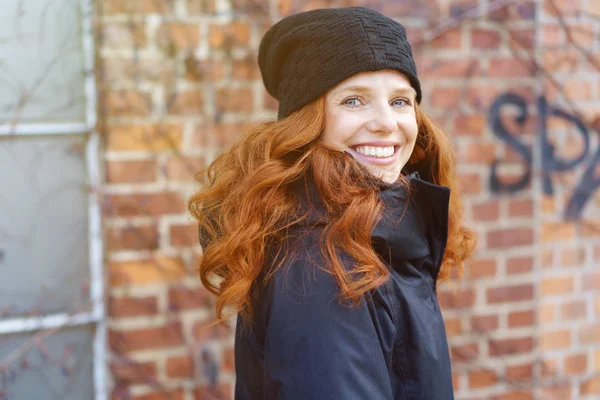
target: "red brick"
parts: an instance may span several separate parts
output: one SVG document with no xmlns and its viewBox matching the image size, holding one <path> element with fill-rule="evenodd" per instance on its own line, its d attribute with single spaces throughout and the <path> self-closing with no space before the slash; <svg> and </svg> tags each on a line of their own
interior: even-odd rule
<svg viewBox="0 0 600 400">
<path fill-rule="evenodd" d="M 173 192 L 165 192 L 163 193 L 130 194 L 108 195 L 108 202 L 106 211 L 108 216 L 133 217 L 131 216 L 156 216 L 168 214 L 180 214 L 185 212 L 186 208 L 185 204 L 180 194 Z"/>
<path fill-rule="evenodd" d="M 189 116 L 200 116 L 204 114 L 204 96 L 201 90 L 193 90 L 188 91 L 181 91 L 169 93 L 166 96 L 165 100 L 167 111 L 170 114 Z"/>
<path fill-rule="evenodd" d="M 464 345 L 456 346 L 451 346 L 451 353 L 452 361 L 456 363 L 457 362 L 463 362 L 475 360 L 479 357 L 479 345 L 476 343 L 472 343 Z"/>
<path fill-rule="evenodd" d="M 489 61 L 489 77 L 496 77 L 510 78 L 515 77 L 532 77 L 534 73 L 533 62 L 527 59 L 513 58 L 491 58 Z"/>
<path fill-rule="evenodd" d="M 581 10 L 581 0 L 571 0 L 567 1 L 563 0 L 555 0 L 553 1 L 545 1 L 543 4 L 543 12 L 551 16 L 558 16 L 565 17 L 571 14 L 571 15 Z"/>
<path fill-rule="evenodd" d="M 587 237 L 592 238 L 597 238 L 600 231 L 600 219 L 590 220 L 592 219 L 585 219 L 580 221 L 579 222 L 580 229 L 579 232 L 579 236 L 585 238 Z"/>
<path fill-rule="evenodd" d="M 542 350 L 565 349 L 571 346 L 571 332 L 567 330 L 562 330 L 558 331 L 545 332 L 540 334 L 539 343 L 539 348 Z"/>
<path fill-rule="evenodd" d="M 533 284 L 517 284 L 510 286 L 504 286 L 487 289 L 487 303 L 494 303 L 515 302 L 533 300 Z"/>
<path fill-rule="evenodd" d="M 185 392 L 181 389 L 177 389 L 175 390 L 166 390 L 159 392 L 150 393 L 133 397 L 131 400 L 184 400 Z"/>
<path fill-rule="evenodd" d="M 508 32 L 509 42 L 509 46 L 516 49 L 522 49 L 533 50 L 535 43 L 535 30 L 532 28 L 511 28 Z"/>
<path fill-rule="evenodd" d="M 261 78 L 260 71 L 257 64 L 253 58 L 249 58 L 241 60 L 232 60 L 232 78 L 238 80 L 250 81 L 259 79 Z"/>
<path fill-rule="evenodd" d="M 510 328 L 516 327 L 533 326 L 535 322 L 535 313 L 530 310 L 525 311 L 517 311 L 509 313 L 508 318 L 508 324 Z"/>
<path fill-rule="evenodd" d="M 543 250 L 541 256 L 541 264 L 543 268 L 547 269 L 551 269 L 554 267 L 555 263 L 555 259 L 554 254 L 552 250 Z"/>
<path fill-rule="evenodd" d="M 450 59 L 434 58 L 423 58 L 420 67 L 419 74 L 431 78 L 447 78 L 451 77 L 458 78 L 468 78 L 472 76 L 476 76 L 480 74 L 480 68 L 478 60 L 466 58 L 457 58 L 455 57 Z"/>
<path fill-rule="evenodd" d="M 600 344 L 600 323 L 596 323 L 595 325 L 588 325 L 580 328 L 579 336 L 579 340 L 582 345 L 596 344 Z"/>
<path fill-rule="evenodd" d="M 588 363 L 588 359 L 586 354 L 575 354 L 569 356 L 565 358 L 564 364 L 565 372 L 569 375 L 579 375 L 584 374 L 587 368 Z"/>
<path fill-rule="evenodd" d="M 462 387 L 460 379 L 460 374 L 456 372 L 452 372 L 452 383 L 454 391 L 458 391 L 461 390 Z"/>
<path fill-rule="evenodd" d="M 567 302 L 561 306 L 561 315 L 563 320 L 585 319 L 587 313 L 586 300 L 575 300 L 573 301 Z"/>
<path fill-rule="evenodd" d="M 563 277 L 555 277 L 542 279 L 540 286 L 540 294 L 543 296 L 548 296 L 568 293 L 572 293 L 574 289 L 574 278 L 571 276 L 567 276 Z"/>
<path fill-rule="evenodd" d="M 444 32 L 443 34 L 436 37 L 429 43 L 432 48 L 439 49 L 457 49 L 462 47 L 462 33 L 460 28 L 455 28 Z"/>
<path fill-rule="evenodd" d="M 155 362 L 137 362 L 133 360 L 120 358 L 110 362 L 109 367 L 113 378 L 117 384 L 147 383 L 151 383 L 156 380 L 157 372 L 157 368 Z"/>
<path fill-rule="evenodd" d="M 487 112 L 492 103 L 497 97 L 500 93 L 500 89 L 497 87 L 490 84 L 474 83 L 469 83 L 466 100 L 469 105 L 476 110 L 482 112 Z M 487 118 L 485 121 L 487 126 L 488 121 Z"/>
<path fill-rule="evenodd" d="M 216 95 L 216 105 L 218 112 L 251 112 L 254 108 L 254 103 L 252 90 L 249 88 L 218 88 Z"/>
<path fill-rule="evenodd" d="M 113 90 L 106 93 L 104 104 L 107 116 L 112 116 L 116 117 L 121 116 L 147 116 L 151 113 L 153 106 L 150 94 L 141 91 L 129 90 Z"/>
<path fill-rule="evenodd" d="M 470 279 L 477 279 L 489 277 L 493 277 L 496 275 L 497 267 L 495 259 L 475 259 L 473 260 L 469 260 L 467 264 L 467 268 Z"/>
<path fill-rule="evenodd" d="M 161 284 L 176 282 L 180 281 L 190 274 L 183 261 L 180 257 L 167 257 L 157 254 L 153 257 L 120 262 L 110 261 L 108 265 L 110 286 L 113 287 L 119 286 Z"/>
<path fill-rule="evenodd" d="M 532 351 L 534 345 L 534 341 L 532 337 L 524 337 L 520 338 L 516 338 L 491 340 L 489 342 L 489 350 L 490 356 L 501 356 L 528 353 Z"/>
<path fill-rule="evenodd" d="M 561 251 L 560 256 L 560 262 L 561 266 L 573 266 L 582 265 L 586 264 L 586 251 L 584 247 L 576 247 L 574 248 L 565 248 Z"/>
<path fill-rule="evenodd" d="M 531 199 L 513 199 L 509 200 L 508 207 L 508 211 L 509 217 L 533 217 L 533 203 Z"/>
<path fill-rule="evenodd" d="M 545 400 L 556 400 L 573 399 L 572 395 L 571 384 L 568 382 L 551 382 L 547 383 L 542 383 L 538 389 L 538 395 Z"/>
<path fill-rule="evenodd" d="M 558 374 L 558 368 L 559 363 L 557 359 L 545 359 L 541 361 L 541 365 L 540 372 L 541 376 L 546 378 L 551 377 L 556 377 Z"/>
<path fill-rule="evenodd" d="M 186 355 L 184 356 L 177 356 L 169 357 L 166 362 L 166 374 L 168 377 L 183 378 L 194 378 L 194 363 L 191 355 Z"/>
<path fill-rule="evenodd" d="M 600 376 L 596 376 L 585 381 L 580 385 L 580 394 L 583 396 L 595 394 L 600 394 Z"/>
<path fill-rule="evenodd" d="M 595 26 L 589 23 L 583 22 L 575 25 L 571 25 L 567 27 L 568 33 L 568 38 L 572 43 L 584 48 L 589 48 L 593 46 L 594 41 L 597 37 L 597 34 L 595 32 Z"/>
<path fill-rule="evenodd" d="M 154 125 L 148 124 L 122 125 L 117 125 L 113 124 L 108 127 L 106 138 L 107 150 L 112 151 L 138 151 L 153 152 L 176 151 L 181 149 L 182 132 L 182 128 L 181 124 L 158 124 Z"/>
<path fill-rule="evenodd" d="M 472 289 L 457 289 L 450 291 L 440 291 L 438 294 L 438 298 L 440 306 L 444 309 L 467 308 L 472 307 L 475 301 L 475 291 Z"/>
<path fill-rule="evenodd" d="M 572 222 L 548 222 L 542 224 L 541 228 L 541 240 L 544 242 L 558 242 L 575 238 L 576 236 L 576 223 Z"/>
<path fill-rule="evenodd" d="M 206 59 L 199 59 L 193 54 L 189 54 L 184 61 L 185 73 L 185 78 L 190 81 L 195 82 L 211 81 L 222 80 L 227 76 L 226 71 L 227 62 L 222 60 Z"/>
<path fill-rule="evenodd" d="M 202 125 L 198 126 L 194 133 L 193 142 L 194 145 L 204 148 L 222 148 L 229 147 L 245 133 L 250 126 L 249 124 L 237 123 L 223 123 L 216 125 L 212 124 Z"/>
<path fill-rule="evenodd" d="M 498 380 L 497 374 L 493 371 L 489 370 L 478 370 L 474 371 L 470 371 L 468 376 L 469 384 L 469 388 L 475 389 L 492 386 L 496 384 Z"/>
<path fill-rule="evenodd" d="M 116 331 L 113 330 L 109 332 L 109 341 L 111 348 L 120 352 L 126 352 L 147 349 L 157 349 L 183 345 L 184 342 L 181 325 L 178 323 L 172 323 L 161 327 Z"/>
<path fill-rule="evenodd" d="M 600 290 L 600 272 L 590 272 L 583 275 L 583 290 L 588 291 L 595 291 Z"/>
<path fill-rule="evenodd" d="M 133 1 L 129 0 L 128 1 L 118 0 L 104 0 L 101 4 L 102 6 L 103 14 L 117 14 L 121 13 L 130 14 L 139 13 L 144 14 L 155 13 L 166 14 L 170 12 L 170 0 L 137 0 Z"/>
<path fill-rule="evenodd" d="M 593 92 L 592 94 L 593 82 L 585 81 L 580 78 L 576 80 L 575 79 L 565 80 L 563 95 L 566 101 L 588 101 L 593 100 Z M 578 145 L 576 144 L 567 148 L 561 153 L 570 158 L 574 155 L 582 154 L 581 150 L 583 147 L 583 143 Z"/>
<path fill-rule="evenodd" d="M 200 15 L 205 16 L 203 15 L 215 13 L 216 7 L 215 0 L 187 0 L 187 10 L 189 15 Z"/>
<path fill-rule="evenodd" d="M 197 245 L 199 240 L 198 235 L 198 224 L 194 224 L 190 225 L 170 225 L 170 241 L 171 245 L 178 247 L 189 247 Z"/>
<path fill-rule="evenodd" d="M 507 274 L 511 275 L 512 274 L 516 274 L 527 273 L 532 271 L 534 262 L 532 257 L 527 256 L 525 257 L 520 257 L 510 258 L 507 260 L 506 269 Z"/>
<path fill-rule="evenodd" d="M 541 324 L 549 324 L 555 321 L 556 317 L 556 307 L 552 304 L 545 304 L 541 306 L 540 305 L 539 314 L 539 320 Z"/>
<path fill-rule="evenodd" d="M 156 36 L 157 44 L 168 51 L 175 49 L 193 50 L 198 46 L 200 38 L 200 32 L 198 24 L 193 23 L 173 22 L 168 22 L 163 24 L 157 29 Z"/>
<path fill-rule="evenodd" d="M 434 87 L 431 92 L 432 93 L 429 100 L 432 107 L 445 108 L 450 107 L 457 104 L 457 99 L 460 99 L 461 95 L 462 88 L 456 87 Z"/>
<path fill-rule="evenodd" d="M 553 74 L 558 73 L 574 73 L 578 68 L 580 64 L 578 61 L 578 54 L 572 50 L 570 51 L 567 49 L 558 47 L 560 48 L 543 48 L 541 67 Z"/>
<path fill-rule="evenodd" d="M 142 226 L 118 228 L 111 228 L 107 230 L 106 237 L 106 249 L 112 251 L 135 250 L 153 250 L 158 248 L 159 244 L 159 236 L 156 224 L 151 226 Z"/>
<path fill-rule="evenodd" d="M 454 134 L 461 136 L 473 136 L 478 137 L 483 136 L 484 132 L 486 128 L 486 120 L 484 115 L 477 114 L 479 115 L 459 115 L 455 118 L 454 123 Z"/>
<path fill-rule="evenodd" d="M 498 315 L 487 315 L 485 316 L 475 316 L 471 317 L 471 330 L 478 333 L 489 332 L 498 329 Z"/>
<path fill-rule="evenodd" d="M 206 307 L 211 305 L 210 301 L 212 295 L 203 287 L 194 288 L 178 287 L 169 288 L 169 309 L 172 311 L 177 311 L 201 308 Z"/>
<path fill-rule="evenodd" d="M 250 35 L 250 27 L 247 22 L 239 21 L 234 21 L 226 25 L 220 24 L 209 24 L 209 44 L 212 49 L 230 49 L 233 47 L 244 47 L 249 45 Z"/>
<path fill-rule="evenodd" d="M 512 247 L 529 246 L 533 244 L 534 233 L 532 228 L 516 228 L 500 229 L 489 231 L 487 235 L 488 248 L 493 249 L 511 248 Z"/>
<path fill-rule="evenodd" d="M 468 195 L 473 194 L 477 194 L 481 193 L 482 189 L 482 185 L 481 180 L 479 174 L 473 173 L 462 173 L 458 175 L 460 185 L 464 193 Z"/>
<path fill-rule="evenodd" d="M 489 398 L 491 400 L 534 400 L 533 393 L 526 391 L 521 391 L 523 390 L 519 391 L 512 391 L 504 393 L 499 394 Z"/>
<path fill-rule="evenodd" d="M 447 317 L 443 319 L 445 320 L 444 321 L 446 333 L 448 337 L 456 336 L 461 334 L 463 330 L 462 329 L 462 322 L 460 318 L 451 318 Z"/>
<path fill-rule="evenodd" d="M 104 83 L 111 86 L 126 85 L 137 79 L 141 81 L 149 81 L 155 83 L 167 82 L 175 73 L 175 60 L 164 58 L 158 62 L 153 59 L 129 59 L 123 56 L 119 57 L 114 57 L 103 59 L 103 78 Z"/>
<path fill-rule="evenodd" d="M 157 175 L 157 168 L 155 160 L 142 160 L 138 161 L 106 161 L 106 177 L 107 183 L 146 183 L 156 181 Z"/>
<path fill-rule="evenodd" d="M 497 158 L 496 153 L 497 146 L 493 143 L 476 142 L 467 144 L 465 151 L 465 156 L 461 158 L 461 162 L 465 163 L 482 164 L 488 166 Z"/>
<path fill-rule="evenodd" d="M 104 22 L 100 31 L 101 35 L 101 42 L 103 47 L 112 48 L 120 48 L 124 47 L 135 48 L 146 47 L 148 40 L 145 30 L 145 25 L 139 22 L 129 21 L 127 23 L 119 22 Z"/>
<path fill-rule="evenodd" d="M 524 364 L 510 365 L 506 367 L 506 377 L 511 381 L 528 381 L 532 380 L 533 376 L 533 364 L 531 363 Z"/>
<path fill-rule="evenodd" d="M 472 209 L 473 217 L 474 221 L 493 221 L 498 220 L 500 213 L 500 204 L 498 200 L 493 200 L 478 204 L 473 204 Z"/>
<path fill-rule="evenodd" d="M 207 167 L 205 157 L 188 157 L 177 155 L 169 158 L 164 170 L 166 177 L 169 181 L 194 181 L 197 174 L 202 171 Z"/>
<path fill-rule="evenodd" d="M 158 312 L 157 298 L 153 296 L 146 297 L 125 297 L 121 298 L 113 297 L 110 298 L 109 309 L 108 313 L 112 318 L 129 317 L 148 315 L 156 315 Z"/>
<path fill-rule="evenodd" d="M 478 28 L 473 28 L 471 34 L 471 44 L 472 48 L 486 50 L 493 50 L 498 49 L 500 45 L 502 40 L 500 32 L 494 30 Z"/>
</svg>

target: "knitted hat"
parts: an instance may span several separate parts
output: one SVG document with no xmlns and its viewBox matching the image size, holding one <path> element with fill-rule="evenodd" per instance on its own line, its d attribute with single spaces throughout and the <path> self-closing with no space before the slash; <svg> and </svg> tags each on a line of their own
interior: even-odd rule
<svg viewBox="0 0 600 400">
<path fill-rule="evenodd" d="M 317 98 L 333 86 L 354 75 L 361 72 L 389 69 L 396 70 L 406 75 L 417 94 L 416 99 L 418 104 L 421 99 L 421 89 L 410 45 L 407 39 L 404 27 L 399 23 L 373 10 L 362 7 L 318 9 L 289 16 L 281 20 L 270 28 L 262 38 L 259 49 L 259 64 L 263 81 L 268 92 L 279 101 L 278 119 L 284 118 Z"/>
</svg>

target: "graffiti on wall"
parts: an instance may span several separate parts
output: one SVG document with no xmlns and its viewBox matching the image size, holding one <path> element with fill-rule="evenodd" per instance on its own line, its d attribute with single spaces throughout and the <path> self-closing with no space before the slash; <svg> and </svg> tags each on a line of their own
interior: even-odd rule
<svg viewBox="0 0 600 400">
<path fill-rule="evenodd" d="M 544 96 L 540 96 L 537 101 L 538 123 L 538 143 L 541 154 L 542 186 L 545 194 L 551 197 L 554 193 L 552 178 L 552 172 L 565 172 L 576 168 L 582 164 L 590 152 L 590 143 L 589 130 L 580 118 L 565 111 L 548 104 Z M 496 98 L 490 108 L 488 116 L 489 125 L 494 135 L 522 157 L 525 169 L 522 175 L 517 181 L 508 183 L 501 182 L 498 176 L 498 167 L 501 161 L 497 160 L 491 165 L 489 181 L 490 189 L 493 193 L 516 193 L 528 186 L 532 178 L 533 158 L 531 149 L 506 127 L 501 117 L 501 110 L 507 106 L 516 108 L 515 122 L 520 126 L 524 125 L 528 117 L 526 100 L 520 95 L 513 93 L 504 93 Z M 564 218 L 570 220 L 579 219 L 586 204 L 600 186 L 600 177 L 595 176 L 596 167 L 600 167 L 600 143 L 593 157 L 585 168 L 584 172 L 569 198 L 564 213 Z M 581 136 L 584 144 L 581 153 L 571 158 L 566 159 L 558 156 L 555 147 L 548 138 L 547 122 L 552 117 L 562 119 L 574 127 Z"/>
</svg>

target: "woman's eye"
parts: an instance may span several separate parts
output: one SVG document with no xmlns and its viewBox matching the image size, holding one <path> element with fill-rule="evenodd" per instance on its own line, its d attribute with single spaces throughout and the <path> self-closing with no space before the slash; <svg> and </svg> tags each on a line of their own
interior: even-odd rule
<svg viewBox="0 0 600 400">
<path fill-rule="evenodd" d="M 410 105 L 410 101 L 404 98 L 400 98 L 393 100 L 392 105 L 394 105 L 399 102 L 402 102 L 406 105 Z M 404 104 L 398 104 L 401 105 L 403 105 Z"/>
<path fill-rule="evenodd" d="M 342 104 L 347 105 L 353 106 L 357 106 L 360 105 L 360 102 L 358 98 L 356 97 L 352 97 L 345 100 L 344 100 Z"/>
</svg>

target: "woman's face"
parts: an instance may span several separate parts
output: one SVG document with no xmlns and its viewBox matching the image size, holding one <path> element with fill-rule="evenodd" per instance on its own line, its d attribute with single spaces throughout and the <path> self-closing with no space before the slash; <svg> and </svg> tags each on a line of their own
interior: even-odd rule
<svg viewBox="0 0 600 400">
<path fill-rule="evenodd" d="M 322 140 L 336 149 L 349 152 L 352 156 L 363 164 L 375 175 L 389 183 L 396 182 L 402 169 L 409 159 L 415 145 L 418 130 L 414 105 L 416 94 L 409 81 L 402 73 L 392 70 L 383 70 L 372 72 L 365 72 L 352 76 L 331 89 L 326 94 L 325 128 L 322 134 Z"/>
</svg>

